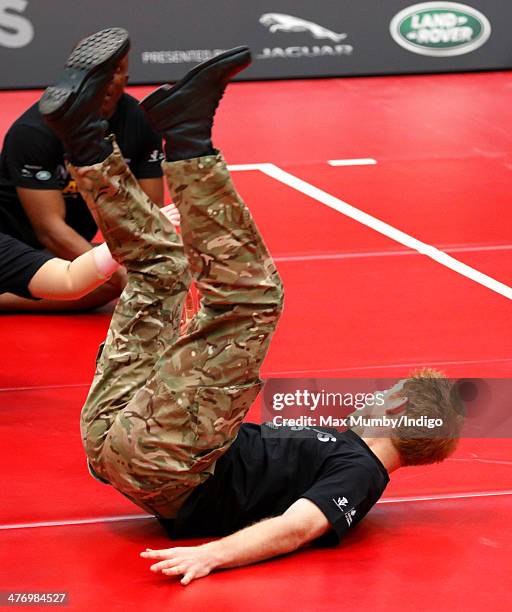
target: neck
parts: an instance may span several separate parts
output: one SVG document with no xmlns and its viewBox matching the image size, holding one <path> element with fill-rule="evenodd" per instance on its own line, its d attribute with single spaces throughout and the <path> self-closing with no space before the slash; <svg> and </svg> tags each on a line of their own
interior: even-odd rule
<svg viewBox="0 0 512 612">
<path fill-rule="evenodd" d="M 363 440 L 382 463 L 389 474 L 397 469 L 401 466 L 399 454 L 393 445 L 390 438 L 368 438 L 362 437 Z"/>
</svg>

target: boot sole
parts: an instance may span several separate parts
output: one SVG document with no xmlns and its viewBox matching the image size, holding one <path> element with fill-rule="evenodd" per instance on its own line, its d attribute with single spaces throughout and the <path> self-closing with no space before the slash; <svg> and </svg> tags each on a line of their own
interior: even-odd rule
<svg viewBox="0 0 512 612">
<path fill-rule="evenodd" d="M 92 35 L 79 42 L 67 60 L 64 71 L 58 83 L 46 89 L 39 103 L 39 109 L 42 115 L 50 119 L 57 119 L 66 112 L 83 88 L 90 76 L 109 65 L 113 67 L 128 51 L 130 46 L 128 32 L 121 28 L 108 28 Z"/>
<path fill-rule="evenodd" d="M 250 51 L 248 47 L 241 46 L 225 52 L 216 56 L 192 69 L 187 75 L 173 86 L 166 83 L 151 93 L 142 100 L 139 105 L 146 113 L 150 113 L 153 108 L 163 101 L 168 98 L 170 94 L 178 91 L 194 78 L 198 74 L 216 63 L 227 58 L 233 57 L 239 55 L 247 54 L 246 63 L 235 67 L 228 76 L 228 80 L 233 76 L 247 67 L 251 62 L 251 58 Z"/>
</svg>

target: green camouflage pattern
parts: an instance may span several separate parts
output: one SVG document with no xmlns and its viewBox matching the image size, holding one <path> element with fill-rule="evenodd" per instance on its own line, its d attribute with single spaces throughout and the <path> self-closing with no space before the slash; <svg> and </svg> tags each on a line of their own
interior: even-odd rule
<svg viewBox="0 0 512 612">
<path fill-rule="evenodd" d="M 221 154 L 162 164 L 173 199 L 181 214 L 181 238 L 159 208 L 147 198 L 125 164 L 114 142 L 114 153 L 103 162 L 90 167 L 70 169 L 115 258 L 128 268 L 128 284 L 115 310 L 104 346 L 98 355 L 96 373 L 81 416 L 81 429 L 84 446 L 93 474 L 112 485 L 139 506 L 157 516 L 173 518 L 189 494 L 213 473 L 217 459 L 230 447 L 247 412 L 262 387 L 258 374 L 283 307 L 283 289 L 280 277 L 249 212 L 234 188 Z M 180 335 L 180 315 L 192 275 L 201 299 L 199 311 Z"/>
</svg>

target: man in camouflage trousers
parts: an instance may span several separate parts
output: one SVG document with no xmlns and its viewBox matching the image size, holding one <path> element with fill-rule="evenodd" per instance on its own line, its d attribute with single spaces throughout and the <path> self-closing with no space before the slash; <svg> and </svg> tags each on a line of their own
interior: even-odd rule
<svg viewBox="0 0 512 612">
<path fill-rule="evenodd" d="M 163 165 L 172 197 L 181 214 L 181 238 L 159 208 L 146 196 L 126 165 L 113 138 L 105 140 L 99 110 L 103 92 L 111 76 L 117 52 L 125 43 L 126 32 L 113 28 L 107 58 L 103 47 L 75 51 L 72 67 L 82 80 L 78 94 L 69 97 L 66 79 L 46 91 L 40 103 L 41 112 L 63 142 L 70 161 L 70 171 L 95 218 L 112 253 L 128 272 L 128 283 L 116 307 L 106 339 L 98 354 L 95 377 L 81 416 L 82 437 L 92 474 L 115 487 L 133 502 L 158 517 L 173 518 L 193 490 L 213 473 L 216 461 L 230 447 L 247 412 L 262 387 L 258 374 L 282 310 L 283 291 L 279 275 L 249 212 L 235 190 L 222 155 L 211 147 L 211 130 L 215 110 L 231 77 L 250 63 L 248 48 L 237 48 L 199 66 L 173 88 L 164 85 L 141 103 L 154 127 L 165 136 L 167 160 Z M 180 337 L 180 317 L 192 275 L 201 298 L 200 310 Z M 80 55 L 93 56 L 93 69 L 80 67 Z"/>
<path fill-rule="evenodd" d="M 383 494 L 392 472 L 405 465 L 424 465 L 444 460 L 455 449 L 463 419 L 450 382 L 435 372 L 401 381 L 386 393 L 383 404 L 367 406 L 370 417 L 413 416 L 442 417 L 443 428 L 432 438 L 413 425 L 393 432 L 391 425 L 380 429 L 378 437 L 331 429 L 282 427 L 277 434 L 271 424 L 241 423 L 261 387 L 259 370 L 282 309 L 283 291 L 279 276 L 248 211 L 236 193 L 221 155 L 212 148 L 211 131 L 215 111 L 230 78 L 250 62 L 248 48 L 233 49 L 195 68 L 173 87 L 164 84 L 141 103 L 155 129 L 164 135 L 166 156 L 164 169 L 174 201 L 181 212 L 183 243 L 161 211 L 147 198 L 127 168 L 114 141 L 105 139 L 105 127 L 97 110 L 127 38 L 125 30 L 114 28 L 80 43 L 70 57 L 61 82 L 45 91 L 40 103 L 40 110 L 64 144 L 76 183 L 95 216 L 114 257 L 127 268 L 129 282 L 116 308 L 103 350 L 98 354 L 96 375 L 81 418 L 83 440 L 92 473 L 159 518 L 171 538 L 217 536 L 223 538 L 202 544 L 141 551 L 140 556 L 152 562 L 150 570 L 168 576 L 180 576 L 184 586 L 214 570 L 242 566 L 294 551 L 309 543 L 336 544 L 365 516 Z M 180 316 L 191 276 L 195 278 L 202 305 L 183 335 L 179 335 Z"/>
</svg>

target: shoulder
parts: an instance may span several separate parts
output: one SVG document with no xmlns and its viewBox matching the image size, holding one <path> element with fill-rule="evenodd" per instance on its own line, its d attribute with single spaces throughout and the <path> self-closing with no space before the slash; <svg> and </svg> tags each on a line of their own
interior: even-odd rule
<svg viewBox="0 0 512 612">
<path fill-rule="evenodd" d="M 45 123 L 38 109 L 37 104 L 34 104 L 17 119 L 11 126 L 6 134 L 5 143 L 5 147 L 9 147 L 9 145 L 21 143 L 30 147 L 44 142 L 48 145 L 59 146 L 60 142 L 56 135 L 52 131 Z"/>
</svg>

